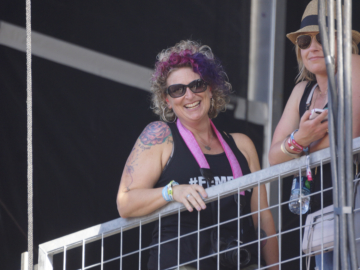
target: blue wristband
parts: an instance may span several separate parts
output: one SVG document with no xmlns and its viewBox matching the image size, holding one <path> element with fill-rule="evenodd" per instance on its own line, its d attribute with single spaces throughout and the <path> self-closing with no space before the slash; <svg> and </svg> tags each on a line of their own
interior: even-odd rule
<svg viewBox="0 0 360 270">
<path fill-rule="evenodd" d="M 167 192 L 168 187 L 166 184 L 162 190 L 162 195 L 164 199 L 168 202 L 172 201 L 171 200 L 168 194 L 168 190 Z"/>
</svg>

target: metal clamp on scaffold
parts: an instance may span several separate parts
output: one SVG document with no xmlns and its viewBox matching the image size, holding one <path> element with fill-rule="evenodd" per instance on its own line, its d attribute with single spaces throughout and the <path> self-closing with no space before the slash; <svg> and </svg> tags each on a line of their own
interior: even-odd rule
<svg viewBox="0 0 360 270">
<path fill-rule="evenodd" d="M 352 212 L 352 207 L 346 206 L 348 207 L 339 207 L 335 208 L 334 206 L 334 213 L 337 215 L 347 214 L 351 214 Z"/>
</svg>

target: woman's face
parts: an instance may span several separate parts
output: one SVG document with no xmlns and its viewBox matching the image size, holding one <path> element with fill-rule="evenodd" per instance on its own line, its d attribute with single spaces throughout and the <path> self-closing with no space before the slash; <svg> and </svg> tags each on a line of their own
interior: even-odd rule
<svg viewBox="0 0 360 270">
<path fill-rule="evenodd" d="M 177 98 L 173 98 L 167 94 L 166 99 L 169 108 L 174 110 L 175 113 L 182 123 L 193 123 L 198 122 L 205 118 L 208 118 L 208 112 L 210 108 L 210 101 L 212 94 L 209 86 L 208 85 L 206 91 L 199 93 L 194 93 L 187 87 L 184 95 Z M 171 85 L 178 84 L 182 84 L 187 85 L 195 80 L 200 79 L 200 75 L 196 73 L 189 67 L 182 67 L 170 73 L 169 77 L 167 79 L 167 88 Z"/>
<path fill-rule="evenodd" d="M 321 44 L 318 43 L 315 36 L 320 32 L 308 32 L 310 33 L 305 33 L 312 36 L 310 46 L 306 49 L 300 49 L 302 60 L 305 66 L 308 70 L 316 75 L 321 75 L 326 74 L 326 67 L 325 60 Z"/>
</svg>

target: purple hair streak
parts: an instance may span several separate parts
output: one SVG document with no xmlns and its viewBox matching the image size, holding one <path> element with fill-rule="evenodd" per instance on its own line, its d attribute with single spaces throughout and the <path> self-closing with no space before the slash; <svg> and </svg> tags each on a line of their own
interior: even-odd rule
<svg viewBox="0 0 360 270">
<path fill-rule="evenodd" d="M 170 55 L 166 61 L 158 61 L 155 66 L 155 70 L 153 80 L 155 80 L 161 76 L 167 77 L 167 74 L 174 68 L 187 66 L 191 66 L 194 72 L 200 75 L 200 77 L 210 84 L 212 86 L 222 86 L 225 82 L 225 78 L 221 75 L 224 75 L 223 69 L 220 63 L 217 59 L 212 59 L 201 53 L 193 53 L 189 50 L 185 50 L 178 53 L 174 52 Z"/>
</svg>

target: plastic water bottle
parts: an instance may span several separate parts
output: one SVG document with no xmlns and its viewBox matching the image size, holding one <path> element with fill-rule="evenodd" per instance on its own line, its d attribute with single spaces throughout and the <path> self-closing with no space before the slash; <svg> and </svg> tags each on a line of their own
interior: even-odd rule
<svg viewBox="0 0 360 270">
<path fill-rule="evenodd" d="M 312 181 L 308 181 L 307 177 L 302 175 L 301 180 L 301 185 L 302 189 L 300 191 L 300 178 L 298 175 L 294 177 L 292 186 L 291 190 L 291 194 L 290 198 L 289 209 L 292 213 L 300 215 L 300 210 L 302 214 L 306 214 L 309 209 L 310 203 L 310 198 L 308 195 L 310 194 Z"/>
</svg>

